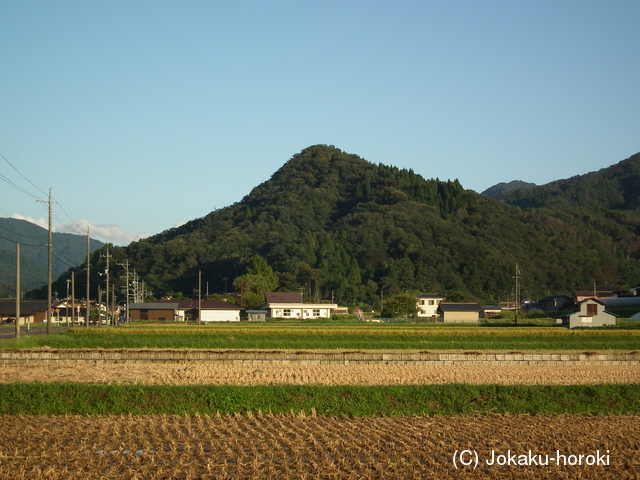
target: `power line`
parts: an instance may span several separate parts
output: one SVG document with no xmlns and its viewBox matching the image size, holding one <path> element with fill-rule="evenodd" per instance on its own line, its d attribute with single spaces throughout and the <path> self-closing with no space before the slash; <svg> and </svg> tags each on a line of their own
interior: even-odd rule
<svg viewBox="0 0 640 480">
<path fill-rule="evenodd" d="M 10 180 L 5 176 L 2 174 L 0 174 L 0 179 L 4 180 L 5 182 L 14 188 L 18 191 L 32 198 L 37 199 L 40 197 L 38 196 L 33 194 L 24 189 L 16 184 Z"/>
<path fill-rule="evenodd" d="M 77 222 L 77 221 L 73 219 L 70 215 L 60 203 L 58 203 L 60 207 L 67 217 L 70 219 L 72 223 L 77 229 L 78 234 L 81 234 L 80 232 L 83 232 L 84 230 Z M 85 234 L 83 233 L 82 233 L 83 236 Z"/>
<path fill-rule="evenodd" d="M 0 225 L 0 228 L 15 235 L 18 235 L 25 238 L 29 238 L 33 239 L 44 238 L 44 235 L 39 235 L 35 236 L 27 235 L 22 233 L 16 232 L 8 228 L 5 227 L 7 226 Z M 13 241 L 15 240 L 10 240 Z"/>
<path fill-rule="evenodd" d="M 2 153 L 0 153 L 0 157 L 2 157 L 16 172 L 30 184 L 37 189 L 37 190 L 46 195 L 47 193 L 45 192 L 36 185 L 28 178 L 17 169 Z"/>
<path fill-rule="evenodd" d="M 48 194 L 40 188 L 25 175 L 4 155 L 0 152 L 0 157 L 16 172 L 25 180 L 37 190 L 46 196 Z M 20 192 L 34 199 L 39 200 L 41 197 L 30 192 L 13 181 L 3 174 L 0 174 L 0 178 L 8 184 Z M 60 202 L 54 199 L 68 218 L 76 228 L 78 233 L 83 232 L 83 228 L 77 223 L 60 203 Z M 53 215 L 61 224 L 70 228 L 71 226 Z"/>
</svg>

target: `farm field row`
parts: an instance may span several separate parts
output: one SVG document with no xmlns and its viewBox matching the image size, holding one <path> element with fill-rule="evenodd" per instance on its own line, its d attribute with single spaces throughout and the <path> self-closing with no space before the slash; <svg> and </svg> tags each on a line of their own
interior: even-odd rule
<svg viewBox="0 0 640 480">
<path fill-rule="evenodd" d="M 537 327 L 439 326 L 419 324 L 339 324 L 332 325 L 298 324 L 245 324 L 199 325 L 152 324 L 133 324 L 121 327 L 77 328 L 49 336 L 25 336 L 19 339 L 8 339 L 0 342 L 0 349 L 52 347 L 57 349 L 78 348 L 157 348 L 212 349 L 298 349 L 419 350 L 608 350 L 640 350 L 640 329 L 614 329 L 570 330 L 558 327 Z"/>
<path fill-rule="evenodd" d="M 518 415 L 439 417 L 357 418 L 291 415 L 246 415 L 147 416 L 104 416 L 26 417 L 0 416 L 0 431 L 4 432 L 0 477 L 16 479 L 80 479 L 163 478 L 186 479 L 206 478 L 353 479 L 439 479 L 478 478 L 495 479 L 512 478 L 525 479 L 572 478 L 595 479 L 635 479 L 640 461 L 640 423 L 637 416 L 620 415 L 595 417 L 575 415 L 539 416 Z"/>
<path fill-rule="evenodd" d="M 408 385 L 461 383 L 466 384 L 531 385 L 585 385 L 608 384 L 640 384 L 640 368 L 634 365 L 431 365 L 387 365 L 383 364 L 367 365 L 359 364 L 337 365 L 264 364 L 260 365 L 242 364 L 193 364 L 189 365 L 171 364 L 80 364 L 57 364 L 53 365 L 23 364 L 4 365 L 0 372 L 0 383 L 63 383 L 167 385 L 235 385 L 246 386 L 269 385 Z"/>
<path fill-rule="evenodd" d="M 155 414 L 232 414 L 254 412 L 281 414 L 295 411 L 310 414 L 341 416 L 394 416 L 528 414 L 546 415 L 557 414 L 619 415 L 624 414 L 640 414 L 640 384 L 556 385 L 482 385 L 460 384 L 355 386 L 335 385 L 270 385 L 248 386 L 222 385 L 146 385 L 55 383 L 14 383 L 0 385 L 0 415 L 99 415 L 122 414 L 140 415 Z"/>
</svg>

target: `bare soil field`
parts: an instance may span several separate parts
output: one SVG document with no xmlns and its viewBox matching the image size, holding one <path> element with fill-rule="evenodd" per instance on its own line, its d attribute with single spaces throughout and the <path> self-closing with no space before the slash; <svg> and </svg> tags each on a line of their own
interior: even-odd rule
<svg viewBox="0 0 640 480">
<path fill-rule="evenodd" d="M 473 478 L 494 479 L 636 479 L 640 462 L 640 419 L 636 416 L 505 416 L 385 418 L 353 418 L 302 416 L 247 415 L 223 416 L 210 416 L 0 417 L 0 430 L 3 434 L 0 456 L 0 477 L 15 479 L 220 479 L 224 478 L 305 479 L 441 479 Z"/>
<path fill-rule="evenodd" d="M 189 365 L 167 364 L 107 364 L 95 365 L 87 364 L 32 365 L 26 364 L 6 364 L 0 370 L 0 383 L 31 382 L 56 382 L 191 385 L 199 384 L 252 386 L 257 385 L 396 385 L 457 383 L 480 384 L 572 385 L 640 383 L 640 370 L 637 366 L 621 365 L 555 365 L 434 365 L 426 366 L 404 365 L 276 365 L 272 364 L 254 365 L 223 365 L 211 364 Z"/>
</svg>

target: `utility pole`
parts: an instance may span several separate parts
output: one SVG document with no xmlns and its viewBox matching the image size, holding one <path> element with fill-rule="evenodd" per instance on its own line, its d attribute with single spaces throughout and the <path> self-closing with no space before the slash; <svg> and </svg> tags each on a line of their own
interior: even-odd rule
<svg viewBox="0 0 640 480">
<path fill-rule="evenodd" d="M 69 310 L 70 292 L 70 288 L 71 280 L 67 278 L 66 282 L 67 286 L 66 298 L 65 307 L 65 315 L 66 325 L 69 326 Z"/>
<path fill-rule="evenodd" d="M 103 258 L 106 258 L 106 267 L 105 271 L 106 277 L 106 315 L 107 324 L 111 324 L 110 319 L 109 297 L 110 291 L 109 286 L 109 260 L 111 257 L 108 247 L 105 255 L 102 255 Z M 99 325 L 101 322 L 99 318 Z"/>
<path fill-rule="evenodd" d="M 52 331 L 52 316 L 51 312 L 52 304 L 52 231 L 52 203 L 58 203 L 56 202 L 52 202 L 52 190 L 50 187 L 49 192 L 48 201 L 36 200 L 41 203 L 48 203 L 48 278 L 47 301 L 47 335 L 51 335 Z"/>
<path fill-rule="evenodd" d="M 72 271 L 71 274 L 71 307 L 72 311 L 71 320 L 71 324 L 72 328 L 75 323 L 75 271 Z"/>
<path fill-rule="evenodd" d="M 21 315 L 20 308 L 21 297 L 20 292 L 21 288 L 20 287 L 21 282 L 20 275 L 20 244 L 16 242 L 16 296 L 15 319 L 15 337 L 20 339 L 20 319 Z"/>
<path fill-rule="evenodd" d="M 86 287 L 86 298 L 85 321 L 85 328 L 88 328 L 89 321 L 90 307 L 90 243 L 89 226 L 87 226 L 87 255 L 86 268 L 87 272 Z"/>
<path fill-rule="evenodd" d="M 518 266 L 517 262 L 515 268 L 515 296 L 514 300 L 515 312 L 514 320 L 515 318 L 515 325 L 519 324 L 518 323 L 519 296 L 520 292 L 519 290 L 520 288 L 519 284 L 520 276 L 521 275 Z"/>
<path fill-rule="evenodd" d="M 201 294 L 202 278 L 202 274 L 201 270 L 199 270 L 199 274 L 198 293 L 198 323 L 200 326 L 201 322 Z"/>
<path fill-rule="evenodd" d="M 126 283 L 125 290 L 126 300 L 125 315 L 127 324 L 129 321 L 129 284 L 130 286 L 129 279 L 129 263 L 127 258 L 124 263 L 118 263 L 117 265 L 125 267 Z"/>
</svg>

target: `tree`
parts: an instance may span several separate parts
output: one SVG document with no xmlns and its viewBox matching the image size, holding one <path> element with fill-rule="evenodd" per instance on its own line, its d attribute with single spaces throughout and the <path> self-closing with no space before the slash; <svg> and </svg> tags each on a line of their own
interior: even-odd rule
<svg viewBox="0 0 640 480">
<path fill-rule="evenodd" d="M 386 317 L 391 317 L 398 318 L 410 315 L 414 315 L 417 311 L 417 301 L 416 297 L 408 294 L 400 294 L 384 300 L 384 308 L 381 314 Z"/>
<path fill-rule="evenodd" d="M 262 257 L 256 255 L 252 258 L 252 262 L 245 275 L 238 277 L 234 281 L 234 288 L 242 293 L 242 306 L 246 308 L 260 308 L 264 303 L 264 293 L 275 291 L 278 285 L 278 278 L 271 268 Z"/>
</svg>

